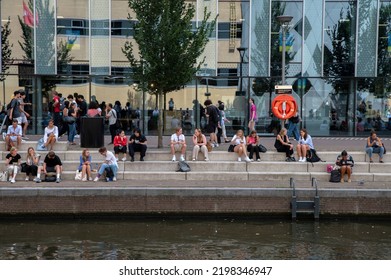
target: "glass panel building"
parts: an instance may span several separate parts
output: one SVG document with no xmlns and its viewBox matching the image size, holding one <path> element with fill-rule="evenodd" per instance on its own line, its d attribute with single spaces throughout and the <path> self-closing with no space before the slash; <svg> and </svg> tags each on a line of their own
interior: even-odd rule
<svg viewBox="0 0 391 280">
<path fill-rule="evenodd" d="M 197 11 L 191 24 L 195 29 L 202 18 L 205 6 L 217 20 L 216 29 L 210 37 L 201 59 L 205 58 L 202 66 L 193 80 L 182 89 L 166 94 L 164 105 L 164 133 L 170 135 L 179 124 L 188 135 L 197 127 L 203 127 L 205 123 L 201 106 L 206 99 L 224 102 L 225 108 L 227 133 L 231 135 L 239 128 L 247 129 L 248 113 L 248 99 L 254 97 L 258 115 L 257 132 L 263 135 L 273 135 L 280 129 L 280 123 L 272 114 L 271 103 L 275 95 L 274 87 L 282 83 L 282 31 L 276 16 L 285 15 L 293 16 L 286 33 L 285 75 L 287 84 L 292 86 L 292 94 L 297 102 L 302 121 L 300 125 L 308 129 L 312 136 L 366 136 L 373 128 L 382 136 L 391 135 L 391 80 L 391 1 L 385 0 L 277 0 L 196 0 L 187 2 L 194 4 Z M 54 89 L 66 97 L 70 94 L 82 94 L 88 102 L 111 103 L 120 102 L 122 108 L 121 119 L 126 131 L 138 126 L 148 135 L 157 134 L 157 121 L 153 112 L 157 105 L 154 93 L 142 91 L 132 79 L 132 70 L 122 51 L 125 41 L 133 41 L 133 26 L 137 19 L 136 15 L 129 9 L 127 0 L 28 0 L 16 2 L 12 0 L 1 0 L 1 13 L 3 32 L 8 21 L 11 32 L 2 42 L 7 39 L 11 47 L 11 59 L 3 59 L 0 100 L 2 105 L 7 104 L 15 90 L 22 88 L 28 92 L 28 99 L 33 105 L 27 108 L 32 114 L 29 134 L 41 134 L 50 114 L 48 110 L 49 90 Z M 173 111 L 168 109 L 171 98 L 174 103 Z M 238 47 L 243 51 L 241 58 Z"/>
</svg>

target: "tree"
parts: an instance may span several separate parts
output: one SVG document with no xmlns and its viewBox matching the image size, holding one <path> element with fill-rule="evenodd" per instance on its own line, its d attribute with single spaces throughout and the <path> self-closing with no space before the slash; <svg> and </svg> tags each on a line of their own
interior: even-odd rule
<svg viewBox="0 0 391 280">
<path fill-rule="evenodd" d="M 0 78 L 0 82 L 5 80 L 5 75 L 7 72 L 9 68 L 12 63 L 11 54 L 12 56 L 12 50 L 13 44 L 9 44 L 9 37 L 11 33 L 10 24 L 10 18 L 8 18 L 8 20 L 2 28 L 1 32 L 2 54 L 2 66 Z"/>
<path fill-rule="evenodd" d="M 209 22 L 210 14 L 205 8 L 204 13 L 204 19 L 200 22 L 198 27 L 194 30 L 192 26 L 192 21 L 196 11 L 194 5 L 190 3 L 186 4 L 184 0 L 163 0 L 159 1 L 141 0 L 129 0 L 129 6 L 136 14 L 137 21 L 134 25 L 134 39 L 139 48 L 139 53 L 135 55 L 132 42 L 126 42 L 122 50 L 129 61 L 133 71 L 133 79 L 139 82 L 139 85 L 143 90 L 156 95 L 158 103 L 159 112 L 158 125 L 158 148 L 162 147 L 163 120 L 162 115 L 163 103 L 165 94 L 182 88 L 191 81 L 196 73 L 200 68 L 204 60 L 200 61 L 197 65 L 197 60 L 203 52 L 208 41 L 208 38 L 215 25 L 215 19 Z"/>
</svg>

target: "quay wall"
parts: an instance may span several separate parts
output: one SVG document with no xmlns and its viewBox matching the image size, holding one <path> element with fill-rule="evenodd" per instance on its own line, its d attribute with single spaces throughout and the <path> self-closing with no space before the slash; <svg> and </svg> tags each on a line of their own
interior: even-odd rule
<svg viewBox="0 0 391 280">
<path fill-rule="evenodd" d="M 0 189 L 0 216 L 46 215 L 84 215 L 95 214 L 134 215 L 138 214 L 149 215 L 258 215 L 291 215 L 290 204 L 292 196 L 292 190 L 288 188 L 232 188 L 195 187 L 185 188 L 149 187 L 116 187 L 87 188 L 69 187 L 65 188 L 35 187 L 28 188 L 14 187 Z M 320 201 L 320 214 L 326 216 L 391 216 L 391 190 L 385 189 L 322 189 L 318 190 Z M 314 198 L 314 189 L 296 189 L 297 200 L 309 200 Z"/>
</svg>

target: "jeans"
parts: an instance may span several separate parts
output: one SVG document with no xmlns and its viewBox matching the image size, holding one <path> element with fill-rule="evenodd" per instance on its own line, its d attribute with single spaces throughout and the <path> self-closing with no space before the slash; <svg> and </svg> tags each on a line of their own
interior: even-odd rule
<svg viewBox="0 0 391 280">
<path fill-rule="evenodd" d="M 383 158 L 384 152 L 384 147 L 367 147 L 366 150 L 366 152 L 371 159 L 372 159 L 373 152 L 374 153 L 379 154 L 379 158 Z"/>
<path fill-rule="evenodd" d="M 74 138 L 76 134 L 76 124 L 75 122 L 71 124 L 68 123 L 68 140 L 70 143 L 74 142 Z"/>
<path fill-rule="evenodd" d="M 287 134 L 289 138 L 290 137 L 292 136 L 292 133 L 296 141 L 298 141 L 300 137 L 299 136 L 298 124 L 296 123 L 294 123 L 290 121 L 288 123 L 288 130 Z"/>
<path fill-rule="evenodd" d="M 116 176 L 117 178 L 117 174 L 118 166 L 115 164 L 109 164 L 103 163 L 100 168 L 98 172 L 98 175 L 101 176 L 104 172 L 106 167 L 110 167 L 112 170 L 115 178 Z"/>
<path fill-rule="evenodd" d="M 140 156 L 141 158 L 145 157 L 145 155 L 147 150 L 147 146 L 142 144 L 140 144 L 132 143 L 128 145 L 129 149 L 129 154 L 131 158 L 133 158 L 135 154 L 135 152 L 140 152 Z"/>
</svg>

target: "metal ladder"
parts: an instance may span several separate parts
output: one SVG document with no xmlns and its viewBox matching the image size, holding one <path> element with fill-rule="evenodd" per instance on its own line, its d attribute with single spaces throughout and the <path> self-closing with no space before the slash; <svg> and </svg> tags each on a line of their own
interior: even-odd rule
<svg viewBox="0 0 391 280">
<path fill-rule="evenodd" d="M 320 207 L 320 199 L 318 193 L 318 189 L 317 182 L 316 178 L 312 178 L 311 183 L 312 187 L 315 187 L 315 194 L 314 199 L 312 202 L 311 200 L 307 201 L 301 201 L 297 200 L 296 192 L 295 187 L 295 182 L 293 178 L 290 178 L 290 186 L 292 189 L 291 208 L 292 220 L 296 220 L 298 212 L 299 213 L 312 214 L 314 215 L 314 219 L 318 220 L 319 219 Z"/>
</svg>

